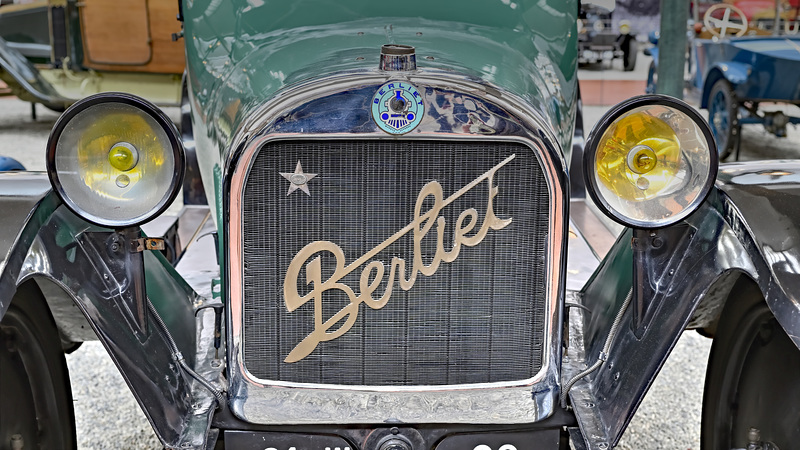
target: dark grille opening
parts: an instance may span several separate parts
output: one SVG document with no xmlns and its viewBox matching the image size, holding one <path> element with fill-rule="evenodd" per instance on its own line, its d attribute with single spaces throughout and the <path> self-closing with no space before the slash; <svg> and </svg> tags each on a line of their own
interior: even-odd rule
<svg viewBox="0 0 800 450">
<path fill-rule="evenodd" d="M 251 374 L 260 379 L 301 383 L 385 386 L 446 385 L 528 380 L 541 368 L 544 336 L 549 197 L 545 178 L 534 152 L 524 145 L 502 142 L 421 141 L 281 141 L 265 144 L 253 163 L 243 194 L 244 364 Z M 309 355 L 295 363 L 283 362 L 289 353 L 314 330 L 314 300 L 289 313 L 282 288 L 292 258 L 309 243 L 326 240 L 341 247 L 346 267 L 414 221 L 417 199 L 426 182 L 439 181 L 446 199 L 514 154 L 514 159 L 495 172 L 493 185 L 499 188 L 492 211 L 500 219 L 514 219 L 502 229 L 489 229 L 480 244 L 462 247 L 456 260 L 442 263 L 431 277 L 418 273 L 415 284 L 407 291 L 400 288 L 396 274 L 391 298 L 381 310 L 360 304 L 353 327 L 336 339 L 320 343 Z M 382 261 L 386 271 L 373 296 L 378 298 L 385 293 L 393 256 L 406 260 L 406 279 L 413 265 L 414 239 L 411 230 L 338 281 L 359 295 L 362 271 L 372 261 Z M 467 236 L 474 236 L 485 220 L 489 193 L 485 179 L 438 212 L 445 220 L 443 250 L 451 251 L 458 216 L 471 207 L 478 213 L 474 228 Z M 306 283 L 307 264 L 319 256 L 322 281 L 328 280 L 336 269 L 336 258 L 329 252 L 318 252 L 304 261 L 298 274 L 297 291 L 304 296 L 313 286 Z M 343 291 L 331 288 L 322 295 L 322 321 L 328 319 L 351 302 Z M 299 160 L 305 173 L 318 174 L 307 183 L 311 197 L 299 190 L 287 195 L 290 182 L 279 173 L 293 173 Z M 430 265 L 437 248 L 437 228 L 435 224 L 420 242 L 422 262 Z M 431 209 L 434 202 L 430 196 L 422 203 L 422 213 Z M 344 318 L 328 330 L 333 333 L 345 322 Z"/>
</svg>

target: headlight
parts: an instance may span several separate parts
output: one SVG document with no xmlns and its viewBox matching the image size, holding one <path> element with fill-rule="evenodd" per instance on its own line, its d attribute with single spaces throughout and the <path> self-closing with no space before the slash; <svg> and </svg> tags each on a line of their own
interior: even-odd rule
<svg viewBox="0 0 800 450">
<path fill-rule="evenodd" d="M 165 210 L 175 197 L 181 187 L 184 171 L 184 152 L 174 125 L 157 107 L 139 97 L 120 93 L 103 93 L 81 100 L 68 109 L 57 121 L 48 141 L 47 165 L 50 179 L 54 189 L 69 208 L 84 219 L 99 225 L 117 228 L 138 225 L 151 219 Z"/>
<path fill-rule="evenodd" d="M 718 166 L 718 157 L 713 138 L 706 122 L 696 111 L 681 101 L 667 96 L 649 95 L 633 98 L 614 107 L 599 121 L 589 136 L 584 156 L 584 173 L 589 191 L 596 204 L 611 218 L 627 226 L 643 228 L 657 228 L 675 223 L 692 213 L 703 201 L 713 185 Z"/>
</svg>

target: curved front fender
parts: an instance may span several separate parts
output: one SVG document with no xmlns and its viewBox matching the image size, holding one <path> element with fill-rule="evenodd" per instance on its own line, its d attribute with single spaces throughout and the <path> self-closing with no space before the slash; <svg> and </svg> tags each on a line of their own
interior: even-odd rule
<svg viewBox="0 0 800 450">
<path fill-rule="evenodd" d="M 708 98 L 711 89 L 716 81 L 723 78 L 730 82 L 734 87 L 744 84 L 752 72 L 752 65 L 736 62 L 729 61 L 715 63 L 709 70 L 703 85 L 701 104 L 701 108 L 707 108 L 708 104 Z"/>
<path fill-rule="evenodd" d="M 800 211 L 797 207 L 800 197 L 800 161 L 769 161 L 768 162 L 727 164 L 721 168 L 717 184 L 723 193 L 727 208 L 727 218 L 742 242 L 749 246 L 749 252 L 753 254 L 760 267 L 758 283 L 772 312 L 797 347 L 800 348 Z"/>
<path fill-rule="evenodd" d="M 64 207 L 39 176 L 32 175 L 28 192 L 15 185 L 21 193 L 12 196 L 6 177 L 0 177 L 0 195 L 0 210 L 9 212 L 0 216 L 0 243 L 4 258 L 0 263 L 0 319 L 9 306 L 18 285 L 36 281 L 47 297 L 72 300 L 110 355 L 163 444 L 168 448 L 206 448 L 205 438 L 213 411 L 214 399 L 210 392 L 196 384 L 179 365 L 179 353 L 193 369 L 208 378 L 219 376 L 219 369 L 212 369 L 214 312 L 208 309 L 196 312 L 204 303 L 159 254 L 132 251 L 131 239 L 141 235 L 138 229 L 114 231 L 88 224 Z M 60 312 L 50 306 L 58 324 Z"/>
<path fill-rule="evenodd" d="M 719 70 L 723 77 L 733 84 L 736 85 L 744 83 L 752 71 L 752 65 L 730 61 L 728 62 L 716 63 L 713 67 Z"/>
<path fill-rule="evenodd" d="M 57 198 L 51 194 L 51 186 L 46 173 L 14 172 L 2 172 L 0 176 L 0 243 L 0 318 L 4 315 L 16 290 L 17 277 L 28 250 L 32 244 L 38 230 L 59 204 Z"/>
<path fill-rule="evenodd" d="M 593 375 L 575 384 L 570 396 L 587 443 L 593 448 L 604 442 L 616 444 L 684 329 L 707 326 L 717 320 L 727 300 L 735 298 L 734 286 L 740 277 L 747 277 L 757 284 L 773 314 L 795 344 L 800 350 L 800 212 L 796 207 L 800 199 L 800 162 L 780 161 L 722 165 L 716 187 L 701 208 L 683 222 L 658 230 L 631 230 L 623 234 L 581 294 L 581 302 L 591 313 L 583 322 L 584 347 L 588 364 L 593 363 L 601 352 L 615 315 L 631 288 L 633 301 L 626 312 L 605 363 Z"/>
</svg>

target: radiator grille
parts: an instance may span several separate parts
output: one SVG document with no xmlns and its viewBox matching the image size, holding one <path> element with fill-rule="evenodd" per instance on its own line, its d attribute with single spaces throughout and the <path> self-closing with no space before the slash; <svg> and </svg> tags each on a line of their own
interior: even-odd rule
<svg viewBox="0 0 800 450">
<path fill-rule="evenodd" d="M 243 361 L 249 373 L 263 380 L 321 384 L 388 386 L 447 385 L 513 381 L 531 378 L 542 365 L 546 292 L 546 248 L 549 230 L 549 193 L 540 164 L 530 148 L 520 144 L 504 142 L 422 141 L 279 141 L 266 144 L 253 161 L 242 196 L 243 288 Z M 332 241 L 344 251 L 346 266 L 412 223 L 419 191 L 430 181 L 439 181 L 445 199 L 511 156 L 515 158 L 496 172 L 493 183 L 499 190 L 492 207 L 497 217 L 514 219 L 505 229 L 489 230 L 482 242 L 472 247 L 463 246 L 456 260 L 442 263 L 432 276 L 417 275 L 415 285 L 406 292 L 395 283 L 391 298 L 382 309 L 372 309 L 361 303 L 354 326 L 340 337 L 320 344 L 299 362 L 287 363 L 283 359 L 315 328 L 313 300 L 289 313 L 284 302 L 283 285 L 289 263 L 304 246 L 315 241 Z M 463 211 L 474 207 L 478 217 L 473 236 L 485 219 L 489 195 L 487 181 L 482 181 L 439 212 L 445 218 L 444 250 L 451 250 L 457 218 Z M 370 259 L 382 261 L 387 269 L 374 297 L 384 294 L 393 256 L 405 259 L 408 273 L 414 256 L 413 232 L 408 233 Z M 305 173 L 318 174 L 307 183 L 310 196 L 299 190 L 287 195 L 290 183 L 281 173 L 293 173 L 299 160 Z M 330 290 L 323 295 L 322 317 L 325 321 L 350 302 L 342 291 Z M 423 264 L 430 264 L 436 251 L 436 226 L 432 227 L 420 244 Z M 364 264 L 340 280 L 357 294 Z M 320 253 L 323 281 L 332 276 L 336 260 L 328 253 Z M 309 291 L 304 263 L 297 279 L 300 295 Z M 429 197 L 422 205 L 422 212 L 430 209 L 433 202 Z M 335 331 L 343 321 L 329 329 Z"/>
</svg>

